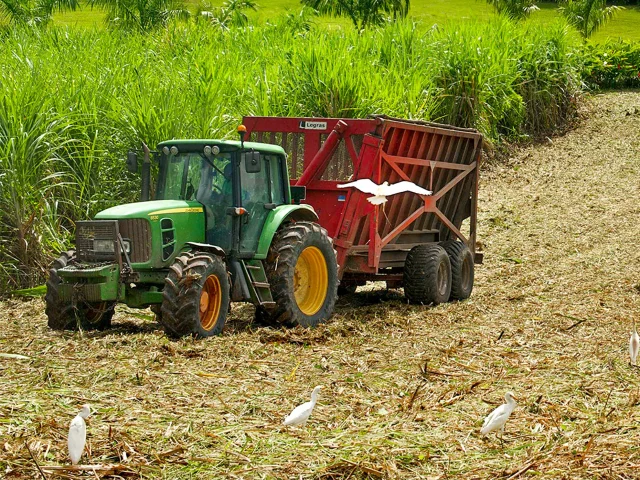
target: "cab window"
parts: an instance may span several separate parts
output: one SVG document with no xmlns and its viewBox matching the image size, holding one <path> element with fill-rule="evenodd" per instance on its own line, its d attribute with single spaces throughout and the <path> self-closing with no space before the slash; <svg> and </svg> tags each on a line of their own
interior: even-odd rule
<svg viewBox="0 0 640 480">
<path fill-rule="evenodd" d="M 280 204 L 286 203 L 285 202 L 283 179 L 281 173 L 281 157 L 277 155 L 265 155 L 266 164 L 265 165 L 269 172 L 269 180 L 271 195 L 271 203 Z"/>
</svg>

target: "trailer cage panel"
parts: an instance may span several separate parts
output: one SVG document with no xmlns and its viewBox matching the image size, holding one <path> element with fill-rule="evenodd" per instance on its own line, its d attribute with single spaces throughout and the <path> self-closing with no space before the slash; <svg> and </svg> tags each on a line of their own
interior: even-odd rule
<svg viewBox="0 0 640 480">
<path fill-rule="evenodd" d="M 311 204 L 319 216 L 319 221 L 333 239 L 337 254 L 340 278 L 347 277 L 352 281 L 383 280 L 393 283 L 401 282 L 404 263 L 409 250 L 416 245 L 458 239 L 468 246 L 476 263 L 482 263 L 482 253 L 475 251 L 479 169 L 483 136 L 477 131 L 421 121 L 408 121 L 380 115 L 365 119 L 265 117 L 243 117 L 249 140 L 280 145 L 287 152 L 291 186 L 306 186 L 306 203 Z M 375 206 L 366 201 L 368 195 L 354 188 L 340 189 L 337 185 L 364 178 L 370 179 L 377 184 L 410 181 L 433 192 L 430 196 L 402 193 L 388 197 L 387 204 Z"/>
</svg>

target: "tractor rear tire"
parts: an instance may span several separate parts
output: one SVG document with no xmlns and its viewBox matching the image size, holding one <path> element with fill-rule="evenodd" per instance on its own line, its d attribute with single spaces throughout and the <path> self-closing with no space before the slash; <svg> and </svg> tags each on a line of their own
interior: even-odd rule
<svg viewBox="0 0 640 480">
<path fill-rule="evenodd" d="M 282 226 L 275 235 L 268 253 L 266 264 L 267 278 L 270 284 L 275 306 L 268 309 L 261 309 L 262 320 L 267 314 L 271 323 L 283 323 L 290 326 L 299 325 L 306 327 L 314 327 L 330 318 L 337 300 L 338 276 L 336 255 L 332 241 L 327 234 L 326 230 L 316 223 L 310 222 L 298 222 Z"/>
<path fill-rule="evenodd" d="M 211 253 L 199 252 L 184 252 L 175 259 L 165 279 L 161 315 L 158 316 L 167 334 L 172 337 L 181 337 L 191 335 L 202 338 L 220 334 L 226 321 L 230 303 L 230 285 L 226 265 L 222 258 Z"/>
<path fill-rule="evenodd" d="M 447 241 L 439 243 L 448 255 L 451 263 L 452 281 L 450 300 L 463 300 L 469 298 L 473 289 L 474 277 L 474 262 L 472 253 L 464 243 L 457 241 Z"/>
<path fill-rule="evenodd" d="M 80 328 L 84 330 L 103 330 L 110 327 L 115 307 L 115 302 L 94 302 L 78 301 L 75 306 L 72 302 L 61 301 L 59 297 L 59 288 L 61 280 L 58 274 L 58 270 L 67 266 L 75 257 L 75 251 L 71 250 L 62 253 L 60 257 L 53 262 L 49 271 L 49 277 L 46 284 L 45 302 L 46 306 L 45 311 L 48 318 L 48 327 L 54 330 L 76 330 Z"/>
<path fill-rule="evenodd" d="M 451 266 L 448 254 L 441 246 L 434 244 L 427 245 L 417 245 L 410 250 L 405 261 L 403 279 L 405 296 L 411 304 L 436 305 L 448 301 L 451 290 Z"/>
</svg>

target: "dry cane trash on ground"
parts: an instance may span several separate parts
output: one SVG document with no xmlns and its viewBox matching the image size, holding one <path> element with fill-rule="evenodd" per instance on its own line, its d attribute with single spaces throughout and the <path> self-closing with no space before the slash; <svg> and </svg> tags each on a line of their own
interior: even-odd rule
<svg viewBox="0 0 640 480">
<path fill-rule="evenodd" d="M 139 312 L 120 309 L 110 331 L 60 334 L 47 329 L 43 301 L 8 300 L 0 305 L 0 475 L 10 479 L 35 478 L 214 478 L 468 478 L 640 478 L 640 369 L 629 366 L 628 341 L 633 318 L 640 319 L 640 93 L 599 94 L 586 102 L 588 116 L 577 129 L 550 142 L 518 151 L 508 162 L 483 168 L 481 185 L 479 231 L 486 263 L 476 269 L 476 286 L 470 301 L 430 307 L 406 306 L 399 291 L 370 288 L 340 299 L 335 317 L 315 330 L 259 328 L 250 324 L 253 307 L 235 304 L 224 335 L 204 341 L 167 339 L 157 324 L 141 318 Z M 104 467 L 87 473 L 52 468 L 69 465 L 65 442 L 69 423 L 82 403 L 91 403 L 94 412 L 87 422 L 87 445 L 82 463 Z M 519 403 L 506 425 L 503 447 L 493 435 L 483 438 L 478 432 L 486 415 L 502 402 L 505 391 L 512 389 Z M 303 430 L 282 427 L 283 416 L 308 398 L 314 385 L 325 385 L 312 416 Z"/>
</svg>

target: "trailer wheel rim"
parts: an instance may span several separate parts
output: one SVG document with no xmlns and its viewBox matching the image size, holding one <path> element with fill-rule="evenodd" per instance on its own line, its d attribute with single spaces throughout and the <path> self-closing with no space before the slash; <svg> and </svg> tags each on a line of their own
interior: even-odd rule
<svg viewBox="0 0 640 480">
<path fill-rule="evenodd" d="M 313 246 L 309 246 L 304 249 L 297 260 L 294 272 L 294 296 L 299 309 L 306 315 L 313 315 L 319 311 L 324 303 L 327 295 L 328 285 L 328 270 L 325 258 L 319 248 Z"/>
<path fill-rule="evenodd" d="M 445 262 L 440 262 L 438 269 L 437 278 L 437 287 L 439 295 L 445 295 L 447 290 L 448 284 L 447 271 L 447 267 Z"/>
<path fill-rule="evenodd" d="M 219 316 L 222 302 L 222 291 L 219 279 L 216 275 L 210 275 L 206 280 L 201 293 L 200 300 L 200 306 L 199 310 L 200 316 L 200 322 L 203 329 L 208 331 L 214 327 Z"/>
</svg>

